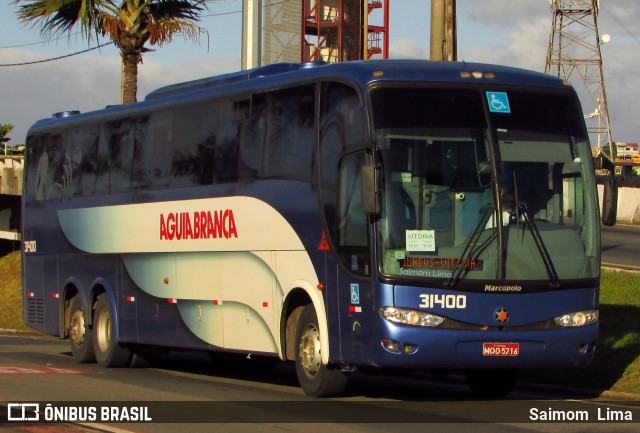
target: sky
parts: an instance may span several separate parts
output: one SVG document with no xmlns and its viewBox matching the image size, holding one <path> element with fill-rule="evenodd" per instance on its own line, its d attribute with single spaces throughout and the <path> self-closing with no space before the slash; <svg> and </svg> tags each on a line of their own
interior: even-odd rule
<svg viewBox="0 0 640 433">
<path fill-rule="evenodd" d="M 109 46 L 70 57 L 29 65 L 16 64 L 50 59 L 75 53 L 97 45 L 95 40 L 89 42 L 75 35 L 45 43 L 38 29 L 18 22 L 14 2 L 6 0 L 0 3 L 0 124 L 14 124 L 9 145 L 24 143 L 28 127 L 39 119 L 49 117 L 55 112 L 70 110 L 90 111 L 120 102 L 120 57 L 115 47 Z M 552 24 L 552 13 L 549 0 L 457 0 L 458 60 L 508 65 L 543 72 Z M 196 43 L 177 35 L 171 43 L 146 54 L 139 68 L 138 100 L 142 100 L 146 94 L 161 86 L 240 70 L 242 0 L 220 0 L 211 2 L 199 25 L 208 32 Z M 597 23 L 601 34 L 610 34 L 611 41 L 601 46 L 606 91 L 613 139 L 617 141 L 640 142 L 640 0 L 602 0 Z M 390 58 L 412 58 L 429 59 L 430 0 L 388 0 L 390 14 Z M 585 114 L 593 112 L 596 107 L 577 74 L 570 78 L 578 91 Z M 597 126 L 594 119 L 586 121 L 588 126 Z"/>
</svg>

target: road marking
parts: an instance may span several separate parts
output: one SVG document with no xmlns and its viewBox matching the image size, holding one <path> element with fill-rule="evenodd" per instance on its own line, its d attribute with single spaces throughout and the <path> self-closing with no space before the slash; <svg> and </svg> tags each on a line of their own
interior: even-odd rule
<svg viewBox="0 0 640 433">
<path fill-rule="evenodd" d="M 640 266 L 628 265 L 624 265 L 617 263 L 612 263 L 602 262 L 601 264 L 603 268 L 608 268 L 611 270 L 617 271 L 621 271 L 640 272 Z"/>
<path fill-rule="evenodd" d="M 87 370 L 53 367 L 45 366 L 47 367 L 0 367 L 0 374 L 95 374 L 95 372 Z"/>
</svg>

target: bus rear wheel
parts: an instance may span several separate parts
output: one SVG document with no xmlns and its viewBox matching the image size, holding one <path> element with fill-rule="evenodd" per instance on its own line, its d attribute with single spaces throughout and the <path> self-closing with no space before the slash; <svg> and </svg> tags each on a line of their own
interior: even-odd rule
<svg viewBox="0 0 640 433">
<path fill-rule="evenodd" d="M 114 324 L 112 320 L 113 317 L 106 294 L 102 294 L 97 299 L 95 306 L 95 310 L 93 323 L 94 337 L 94 350 L 96 359 L 99 365 L 106 367 L 125 367 L 130 365 L 132 354 L 131 349 L 120 345 L 115 339 Z"/>
<path fill-rule="evenodd" d="M 68 329 L 68 333 L 72 355 L 75 361 L 79 363 L 86 363 L 95 362 L 94 348 L 92 331 L 88 328 L 86 318 L 88 317 L 86 313 L 83 309 L 82 302 L 78 294 L 71 299 L 70 306 L 70 317 Z"/>
<path fill-rule="evenodd" d="M 306 395 L 313 397 L 325 397 L 340 394 L 345 388 L 347 381 L 346 373 L 330 368 L 322 363 L 322 350 L 317 316 L 312 305 L 306 305 L 303 310 L 298 321 L 296 333 L 296 343 L 297 347 L 295 363 L 297 376 L 301 387 Z"/>
<path fill-rule="evenodd" d="M 478 370 L 466 370 L 465 373 L 468 384 L 472 391 L 482 397 L 495 398 L 503 397 L 510 393 L 515 386 L 520 372 L 516 369 L 506 369 L 484 370 L 480 369 Z"/>
</svg>

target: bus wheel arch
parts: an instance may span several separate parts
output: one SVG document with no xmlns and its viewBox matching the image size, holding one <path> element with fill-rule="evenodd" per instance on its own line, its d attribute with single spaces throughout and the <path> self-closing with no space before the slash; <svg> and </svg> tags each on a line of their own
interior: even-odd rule
<svg viewBox="0 0 640 433">
<path fill-rule="evenodd" d="M 305 306 L 312 303 L 311 298 L 304 289 L 298 288 L 291 291 L 288 295 L 283 306 L 281 321 L 281 359 L 294 361 L 296 352 L 295 349 L 296 327 L 300 316 Z"/>
</svg>

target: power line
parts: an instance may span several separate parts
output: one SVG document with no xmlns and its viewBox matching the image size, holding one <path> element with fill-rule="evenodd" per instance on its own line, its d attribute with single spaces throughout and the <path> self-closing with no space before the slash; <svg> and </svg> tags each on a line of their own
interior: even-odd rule
<svg viewBox="0 0 640 433">
<path fill-rule="evenodd" d="M 613 19 L 622 29 L 640 45 L 640 37 L 639 37 L 632 32 L 620 19 L 620 18 L 607 8 L 604 8 L 605 12 Z M 635 1 L 638 2 L 638 0 Z"/>
<path fill-rule="evenodd" d="M 42 41 L 10 46 L 0 46 L 0 49 L 6 49 L 19 48 L 38 45 L 44 44 L 66 38 L 70 38 L 77 35 L 81 33 L 82 32 L 77 32 L 72 34 L 64 36 L 60 36 L 56 38 L 47 39 L 46 41 Z"/>
<path fill-rule="evenodd" d="M 65 55 L 52 58 L 34 61 L 17 63 L 9 64 L 0 64 L 0 67 L 22 66 L 50 62 L 70 57 L 74 56 L 102 48 L 102 47 L 113 44 L 113 42 L 107 42 L 94 47 L 89 48 L 81 51 Z"/>
<path fill-rule="evenodd" d="M 0 46 L 0 49 L 6 49 L 19 48 L 38 45 L 44 44 L 66 38 L 69 38 L 81 34 L 81 32 L 77 32 L 72 34 L 64 36 L 60 36 L 56 38 L 52 38 L 45 41 L 34 42 L 30 43 L 16 45 L 6 46 Z M 242 13 L 242 10 L 237 10 L 233 11 L 201 15 L 201 17 L 218 17 L 223 16 L 234 15 Z M 288 2 L 292 0 L 281 0 L 281 1 L 267 4 L 262 7 L 265 9 L 270 6 L 274 6 Z"/>
</svg>

